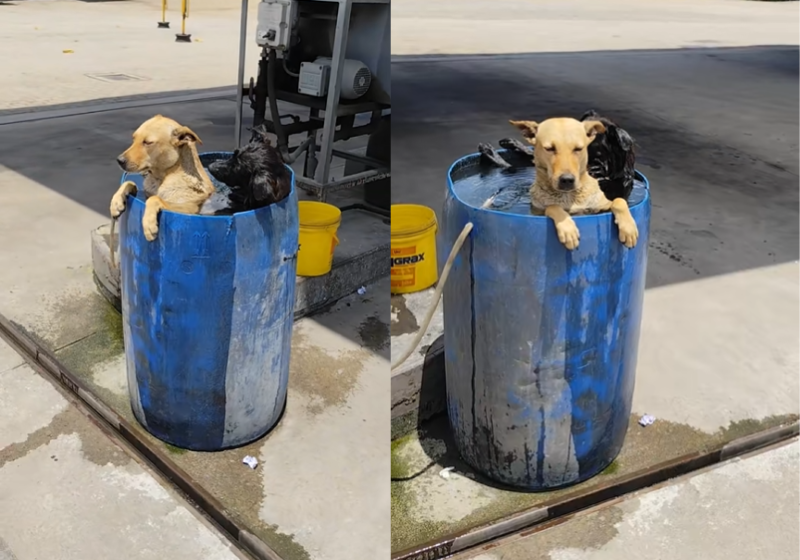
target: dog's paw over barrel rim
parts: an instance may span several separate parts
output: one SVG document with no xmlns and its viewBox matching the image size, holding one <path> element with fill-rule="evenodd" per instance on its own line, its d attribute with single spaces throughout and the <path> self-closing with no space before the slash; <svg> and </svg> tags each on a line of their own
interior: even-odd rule
<svg viewBox="0 0 800 560">
<path fill-rule="evenodd" d="M 141 198 L 128 197 L 127 208 L 120 218 L 121 294 L 125 351 L 131 405 L 136 419 L 154 436 L 173 445 L 193 450 L 212 451 L 243 445 L 261 437 L 277 424 L 286 402 L 292 329 L 298 230 L 297 198 L 292 174 L 292 190 L 288 198 L 270 206 L 229 216 L 203 216 L 161 212 L 157 240 L 148 243 L 143 235 L 141 223 L 145 205 Z M 202 154 L 203 165 L 229 154 Z M 142 191 L 142 176 L 127 175 L 122 180 L 133 180 Z"/>
<path fill-rule="evenodd" d="M 527 191 L 536 173 L 531 167 L 515 170 L 485 170 L 477 153 L 458 160 L 448 172 L 448 188 L 443 217 L 443 241 L 451 246 L 468 221 L 475 227 L 456 258 L 444 291 L 444 339 L 448 415 L 457 447 L 464 460 L 482 474 L 501 483 L 533 491 L 554 489 L 581 482 L 599 473 L 614 460 L 623 444 L 631 411 L 646 271 L 650 215 L 649 187 L 645 177 L 637 173 L 638 184 L 630 202 L 640 235 L 634 250 L 623 246 L 611 213 L 574 217 L 581 234 L 579 247 L 572 252 L 562 247 L 550 218 L 530 215 Z M 483 202 L 496 193 L 498 201 L 504 199 L 508 211 L 480 208 Z"/>
</svg>

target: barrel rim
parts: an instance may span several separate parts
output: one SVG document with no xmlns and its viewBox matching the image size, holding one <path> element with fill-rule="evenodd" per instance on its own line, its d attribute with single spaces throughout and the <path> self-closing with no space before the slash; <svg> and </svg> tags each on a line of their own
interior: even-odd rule
<svg viewBox="0 0 800 560">
<path fill-rule="evenodd" d="M 455 168 L 466 160 L 481 157 L 480 153 L 476 152 L 461 157 L 455 160 L 448 169 L 447 176 L 447 182 L 448 192 L 457 200 L 472 211 L 501 215 L 507 218 L 520 219 L 526 219 L 549 220 L 548 216 L 529 214 L 531 215 L 515 214 L 487 208 L 480 208 L 469 204 L 459 197 L 455 190 L 452 178 L 452 174 Z M 638 208 L 650 203 L 650 183 L 646 176 L 638 170 L 634 170 L 636 179 L 643 183 L 645 188 L 645 195 L 642 200 L 630 207 L 631 211 Z M 611 212 L 603 212 L 595 214 L 585 214 L 571 216 L 575 221 L 583 221 L 596 220 L 605 217 L 610 216 Z M 508 150 L 500 150 L 501 153 Z"/>
<path fill-rule="evenodd" d="M 402 204 L 394 204 L 390 206 L 390 213 L 392 208 L 399 207 L 424 209 L 426 211 L 430 212 L 430 217 L 423 226 L 417 226 L 394 229 L 390 226 L 390 236 L 394 239 L 404 239 L 410 237 L 418 236 L 428 232 L 438 226 L 438 223 L 435 210 L 429 206 L 418 204 L 404 203 Z"/>
<path fill-rule="evenodd" d="M 294 170 L 289 166 L 285 164 L 284 165 L 290 174 L 290 184 L 291 188 L 289 194 L 282 200 L 274 204 L 264 207 L 248 211 L 235 213 L 230 215 L 222 215 L 218 216 L 198 214 L 189 214 L 174 212 L 164 209 L 161 213 L 180 216 L 186 219 L 209 219 L 227 221 L 232 221 L 238 217 L 245 217 L 268 208 L 276 207 L 281 208 L 285 207 L 293 197 L 296 190 Z M 123 172 L 120 181 L 120 185 L 134 176 L 140 176 L 142 174 Z M 197 155 L 202 156 L 214 155 L 229 156 L 234 152 L 204 152 Z M 145 205 L 145 200 L 137 196 L 128 195 L 128 199 L 133 201 L 133 204 Z"/>
</svg>

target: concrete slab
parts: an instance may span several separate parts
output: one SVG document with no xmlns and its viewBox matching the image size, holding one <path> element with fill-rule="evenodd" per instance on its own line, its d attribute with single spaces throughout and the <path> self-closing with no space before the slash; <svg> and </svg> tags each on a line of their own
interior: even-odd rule
<svg viewBox="0 0 800 560">
<path fill-rule="evenodd" d="M 388 365 L 388 280 L 366 286 L 367 294 L 339 302 L 326 313 L 296 323 L 288 408 L 279 427 L 264 439 L 244 448 L 220 454 L 187 453 L 158 444 L 255 534 L 288 560 L 340 560 L 357 554 L 378 558 L 389 556 L 389 497 L 385 490 L 390 465 L 384 439 L 390 428 L 384 405 L 389 392 Z M 106 221 L 108 198 L 120 179 L 113 158 L 125 146 L 134 127 L 153 113 L 162 111 L 192 125 L 210 151 L 230 147 L 234 105 L 229 100 L 170 106 L 168 112 L 157 106 L 4 126 L 0 148 L 0 233 L 5 248 L 0 254 L 0 311 L 57 355 L 59 359 L 88 382 L 100 398 L 131 420 L 124 369 L 119 314 L 98 294 L 92 279 L 89 232 Z M 247 453 L 260 459 L 260 467 L 254 472 L 240 462 Z M 39 405 L 49 410 L 45 399 Z"/>
<path fill-rule="evenodd" d="M 795 441 L 688 476 L 673 480 L 658 487 L 637 493 L 615 503 L 601 506 L 556 526 L 529 534 L 518 534 L 453 558 L 459 560 L 613 560 L 629 557 L 633 550 L 649 560 L 669 560 L 677 558 L 702 558 L 706 560 L 749 560 L 753 558 L 768 558 L 778 560 L 793 560 L 800 555 L 797 481 L 800 444 Z"/>
<path fill-rule="evenodd" d="M 392 441 L 392 553 L 408 551 L 425 544 L 484 526 L 574 494 L 585 493 L 635 474 L 640 474 L 656 465 L 694 453 L 710 451 L 737 439 L 777 426 L 787 425 L 798 420 L 797 414 L 787 414 L 726 424 L 711 434 L 688 425 L 660 419 L 646 429 L 638 424 L 639 415 L 632 415 L 623 449 L 613 463 L 599 475 L 583 483 L 557 491 L 534 493 L 525 493 L 499 486 L 474 471 L 461 460 L 451 436 L 447 419 L 441 415 L 419 427 L 417 431 Z M 440 473 L 446 468 L 454 469 L 446 479 Z"/>
<path fill-rule="evenodd" d="M 0 511 L 0 558 L 16 560 L 54 556 L 66 560 L 102 560 L 117 556 L 121 550 L 134 551 L 137 558 L 160 559 L 166 558 L 231 560 L 245 558 L 175 492 L 160 482 L 159 477 L 131 458 L 73 405 L 49 382 L 23 364 L 0 373 L 0 421 L 4 426 L 0 440 L 0 494 L 4 506 Z M 1 354 L 5 356 L 12 350 L 0 340 Z"/>
<path fill-rule="evenodd" d="M 797 207 L 798 149 L 798 47 L 764 47 L 748 49 L 698 49 L 670 51 L 636 51 L 530 55 L 500 59 L 491 58 L 425 62 L 393 62 L 394 106 L 396 114 L 393 125 L 393 202 L 426 204 L 440 213 L 444 197 L 446 170 L 455 159 L 476 151 L 478 142 L 493 142 L 516 134 L 507 122 L 508 118 L 543 118 L 557 114 L 579 115 L 590 107 L 614 119 L 637 140 L 637 167 L 650 179 L 653 196 L 648 288 L 796 260 L 800 254 Z"/>
<path fill-rule="evenodd" d="M 67 268 L 68 273 L 56 282 L 70 286 L 93 269 L 77 270 L 84 263 L 90 241 L 90 232 L 108 221 L 108 200 L 119 181 L 120 173 L 114 159 L 129 143 L 131 130 L 153 114 L 161 112 L 191 125 L 203 141 L 203 150 L 231 150 L 235 106 L 229 99 L 159 106 L 142 107 L 3 126 L 3 135 L 0 141 L 0 184 L 7 185 L 1 197 L 8 202 L 7 213 L 19 212 L 31 218 L 25 229 L 36 249 L 31 255 L 43 256 L 53 253 L 52 248 L 68 241 L 56 258 L 45 264 L 34 258 L 20 260 L 9 252 L 11 267 L 6 298 L 0 297 L 0 307 L 14 316 L 14 306 L 37 302 L 38 296 L 29 300 L 23 296 L 29 289 L 38 294 L 46 290 L 39 282 L 47 282 L 43 269 L 49 267 Z M 388 250 L 388 227 L 382 218 L 357 210 L 345 212 L 341 246 L 337 249 L 337 269 L 335 274 L 311 280 L 298 293 L 298 306 L 307 311 L 320 308 L 388 272 L 384 255 Z M 16 220 L 6 220 L 0 227 L 5 239 L 12 239 Z M 29 307 L 18 315 L 27 317 L 29 327 L 41 322 L 36 315 L 38 311 Z M 331 204 L 350 203 L 347 192 L 331 198 Z M 357 147 L 366 139 L 355 139 L 347 142 L 348 149 Z M 46 301 L 52 307 L 68 305 L 65 301 Z M 56 343 L 56 347 L 76 339 L 65 334 L 65 339 Z M 334 175 L 343 173 L 344 165 L 340 162 L 334 170 Z M 105 287 L 112 295 L 118 292 L 109 281 Z M 72 298 L 80 299 L 87 294 L 73 290 Z M 68 136 L 74 141 L 66 148 L 61 139 Z M 37 277 L 31 285 L 29 275 Z"/>
<path fill-rule="evenodd" d="M 145 0 L 118 2 L 89 2 L 70 0 L 24 0 L 3 2 L 4 35 L 0 38 L 0 51 L 17 54 L 4 60 L 6 75 L 0 109 L 24 109 L 112 97 L 233 86 L 236 78 L 241 3 L 223 2 L 219 0 L 192 0 L 186 27 L 193 40 L 191 44 L 175 43 L 175 33 L 180 32 L 179 3 L 170 3 L 167 16 L 172 29 L 158 29 L 156 24 L 161 18 L 160 1 Z M 246 79 L 256 73 L 259 50 L 252 40 L 248 42 Z M 255 37 L 257 2 L 250 3 L 248 38 Z M 90 77 L 102 73 L 128 74 L 134 79 L 121 81 L 103 80 Z M 60 87 L 42 87 L 41 76 L 46 76 Z"/>
<path fill-rule="evenodd" d="M 729 423 L 800 411 L 796 396 L 800 387 L 796 373 L 800 365 L 796 340 L 800 329 L 797 314 L 786 312 L 800 305 L 797 288 L 800 268 L 796 262 L 647 290 L 645 294 L 633 411 L 685 424 L 710 433 Z M 410 360 L 392 374 L 392 417 L 406 428 L 397 427 L 394 433 L 401 433 L 445 409 L 443 347 L 439 338 L 443 333 L 442 317 L 440 312 L 425 338 L 439 341 L 429 348 L 420 348 Z M 397 312 L 397 296 L 393 297 L 392 348 L 404 349 L 411 335 L 402 331 L 404 325 L 415 325 L 431 296 L 430 292 L 403 296 L 406 317 Z"/>
<path fill-rule="evenodd" d="M 622 124 L 638 141 L 638 167 L 651 181 L 653 196 L 650 251 L 633 416 L 626 445 L 611 470 L 570 491 L 580 491 L 697 450 L 797 418 L 798 307 L 798 117 L 797 47 L 711 48 L 662 51 L 614 51 L 481 57 L 394 57 L 393 202 L 425 204 L 441 212 L 447 167 L 458 157 L 476 151 L 477 144 L 515 135 L 508 118 L 542 119 L 554 115 L 579 115 L 590 107 Z M 426 423 L 414 417 L 414 399 L 427 415 L 444 402 L 441 354 L 427 353 L 393 376 L 393 412 L 412 412 L 395 421 L 394 435 L 411 432 L 393 443 L 393 552 L 484 524 L 559 496 L 555 493 L 521 494 L 499 489 L 466 469 L 450 444 L 446 420 L 440 417 Z M 645 2 L 634 5 L 621 1 L 602 5 L 585 2 L 496 5 L 442 3 L 419 8 L 422 15 L 455 22 L 436 38 L 419 45 L 426 52 L 493 52 L 482 39 L 439 48 L 437 41 L 456 41 L 457 30 L 485 24 L 498 49 L 537 50 L 563 28 L 557 22 L 569 17 L 570 24 L 607 21 L 609 30 L 637 19 L 653 38 L 650 43 L 629 34 L 625 48 L 680 47 L 689 34 L 697 41 L 718 39 L 677 25 L 670 39 L 654 21 L 680 22 L 687 18 L 727 26 L 722 10 L 772 10 L 763 3 L 705 2 L 693 8 L 684 3 Z M 403 319 L 395 312 L 393 346 L 400 352 L 423 313 L 412 313 Z M 798 42 L 796 27 L 788 39 L 782 24 L 774 24 L 772 41 L 740 28 L 739 44 Z M 609 48 L 604 38 L 588 32 L 574 49 Z M 522 24 L 531 46 L 522 47 L 516 39 L 500 39 Z M 423 309 L 427 294 L 404 297 L 404 308 Z M 634 423 L 643 412 L 660 418 L 653 427 L 643 428 Z M 543 33 L 531 37 L 529 20 L 536 15 Z M 455 465 L 456 476 L 444 480 L 437 472 Z M 477 9 L 494 16 L 464 20 Z M 401 38 L 402 14 L 392 32 Z M 654 7 L 679 19 L 647 12 Z M 519 7 L 519 21 L 508 21 Z M 437 339 L 436 329 L 427 335 L 428 341 Z"/>
<path fill-rule="evenodd" d="M 625 51 L 522 55 L 502 57 L 395 57 L 392 63 L 396 113 L 393 134 L 393 202 L 427 204 L 441 216 L 446 169 L 456 158 L 475 151 L 477 144 L 514 135 L 506 119 L 523 115 L 540 119 L 553 114 L 580 114 L 590 107 L 618 121 L 637 138 L 638 166 L 651 180 L 654 202 L 647 284 L 650 288 L 798 261 L 798 162 L 797 125 L 798 115 L 797 48 L 762 47 L 738 49 L 713 48 L 665 51 Z M 413 411 L 424 382 L 430 389 L 422 400 L 423 416 L 442 405 L 441 353 L 428 351 L 424 357 L 418 353 L 393 375 L 393 417 Z M 623 15 L 618 8 L 625 2 L 601 6 L 583 2 L 576 18 L 610 20 L 656 17 L 647 10 L 679 10 L 652 0 Z M 696 9 L 679 2 L 680 11 L 711 23 L 722 9 L 767 11 L 794 8 L 776 8 L 774 3 L 709 2 Z M 642 359 L 646 361 L 647 344 L 666 346 L 660 337 L 683 329 L 683 318 L 677 324 L 662 323 L 651 343 L 646 330 L 642 333 Z M 395 326 L 395 348 L 402 348 L 419 313 Z M 454 4 L 446 3 L 419 9 L 461 18 Z M 423 309 L 428 294 L 407 295 L 401 307 Z M 747 277 L 748 296 L 761 300 L 760 276 Z M 713 287 L 701 291 L 709 305 L 726 306 Z M 536 5 L 557 20 L 560 10 L 575 9 L 543 2 Z M 787 271 L 783 293 L 796 292 L 797 278 Z M 693 303 L 694 289 L 686 288 L 678 295 Z M 512 2 L 507 6 L 522 10 L 520 18 L 532 7 Z M 438 318 L 425 343 L 437 339 Z M 758 35 L 745 33 L 739 39 L 758 43 Z M 775 297 L 770 307 L 777 311 L 785 303 Z M 473 10 L 485 5 L 476 1 L 464 9 Z M 537 33 L 530 47 L 542 48 Z M 782 27 L 773 27 L 780 43 Z M 772 362 L 782 368 L 784 356 Z M 774 219 L 781 227 L 767 227 Z M 642 46 L 631 39 L 629 47 Z"/>
<path fill-rule="evenodd" d="M 389 420 L 384 410 L 390 382 L 384 373 L 388 365 L 389 351 L 386 312 L 388 301 L 388 278 L 368 286 L 366 295 L 353 295 L 338 302 L 328 312 L 298 321 L 294 330 L 287 409 L 278 427 L 258 441 L 237 449 L 214 453 L 201 453 L 177 449 L 148 435 L 134 420 L 129 403 L 125 365 L 122 352 L 121 318 L 114 310 L 96 313 L 88 306 L 82 313 L 90 314 L 98 329 L 91 335 L 55 353 L 60 362 L 88 384 L 93 393 L 128 421 L 224 505 L 227 511 L 286 560 L 346 560 L 363 551 L 364 557 L 384 558 L 389 556 L 389 496 L 385 491 L 389 465 L 385 437 L 389 430 Z M 260 464 L 255 472 L 241 463 L 246 454 L 258 458 Z"/>
<path fill-rule="evenodd" d="M 428 2 L 424 0 L 394 0 L 392 7 L 392 53 L 398 55 L 461 54 L 491 54 L 533 52 L 569 52 L 599 50 L 653 49 L 722 46 L 743 46 L 773 44 L 797 44 L 798 4 L 791 2 L 755 2 L 736 0 L 704 0 L 700 2 L 689 0 L 612 0 L 599 3 L 582 0 L 472 0 L 466 3 L 455 0 Z"/>
</svg>

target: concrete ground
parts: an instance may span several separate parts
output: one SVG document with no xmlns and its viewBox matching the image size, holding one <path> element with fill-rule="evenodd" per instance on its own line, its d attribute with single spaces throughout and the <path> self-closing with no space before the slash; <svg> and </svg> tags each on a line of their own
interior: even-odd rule
<svg viewBox="0 0 800 560">
<path fill-rule="evenodd" d="M 162 91 L 206 90 L 233 85 L 238 45 L 238 3 L 213 0 L 193 0 L 189 30 L 198 41 L 184 46 L 174 42 L 175 18 L 172 31 L 156 30 L 159 2 L 101 2 L 14 0 L 0 3 L 0 51 L 19 54 L 6 60 L 7 74 L 0 105 L 0 311 L 49 348 L 105 402 L 130 421 L 119 316 L 99 294 L 92 281 L 90 231 L 108 221 L 108 201 L 121 176 L 113 160 L 130 141 L 130 134 L 143 120 L 159 112 L 190 125 L 202 138 L 204 151 L 231 149 L 235 106 L 232 98 L 161 105 Z M 385 438 L 390 426 L 384 407 L 388 393 L 388 283 L 379 281 L 322 313 L 295 323 L 288 404 L 280 425 L 263 439 L 241 449 L 215 454 L 185 452 L 151 440 L 218 499 L 234 518 L 287 560 L 345 560 L 357 553 L 370 558 L 389 557 L 389 495 L 385 490 L 390 467 Z M 0 503 L 12 499 L 13 525 L 0 518 L 0 559 L 15 554 L 17 560 L 50 557 L 104 560 L 123 551 L 149 547 L 135 558 L 221 558 L 228 548 L 217 532 L 199 529 L 184 518 L 128 460 L 102 448 L 102 440 L 86 439 L 86 431 L 39 387 L 49 383 L 21 367 L 5 372 L 22 361 L 12 353 L 15 362 L 0 368 L 0 419 L 22 435 L 11 442 L 0 441 L 23 467 L 9 461 L 0 472 Z M 97 81 L 84 74 L 100 72 L 126 73 L 149 79 L 116 83 Z M 148 106 L 108 106 L 106 97 L 149 95 Z M 41 111 L 81 102 L 80 114 L 52 118 Z M 241 463 L 247 453 L 258 458 L 260 465 L 253 471 Z M 61 546 L 70 553 L 75 542 L 82 544 L 71 557 L 48 552 Z M 71 511 L 79 515 L 58 530 L 60 514 Z M 43 535 L 38 543 L 24 543 L 27 534 Z M 25 470 L 39 473 L 42 481 L 23 477 Z M 22 123 L 34 113 L 43 120 Z M 121 465 L 105 465 L 107 455 Z M 57 477 L 71 476 L 72 487 Z M 41 521 L 53 511 L 53 523 Z"/>
<path fill-rule="evenodd" d="M 367 557 L 388 557 L 389 495 L 384 491 L 390 463 L 384 445 L 390 422 L 384 410 L 390 382 L 383 373 L 388 367 L 388 282 L 367 286 L 367 294 L 342 301 L 326 313 L 295 323 L 288 407 L 280 426 L 263 439 L 245 448 L 216 454 L 190 453 L 161 445 L 182 468 L 213 494 L 237 520 L 288 560 L 342 560 L 352 557 L 354 542 Z M 227 100 L 160 107 L 149 107 L 2 126 L 0 146 L 0 233 L 6 249 L 0 253 L 0 311 L 48 346 L 68 368 L 85 380 L 102 400 L 132 422 L 127 395 L 119 316 L 99 294 L 92 282 L 88 232 L 107 220 L 107 199 L 120 178 L 113 159 L 128 140 L 129 130 L 155 111 L 167 109 L 179 120 L 193 123 L 209 151 L 229 146 L 233 104 Z M 258 458 L 261 464 L 255 472 L 240 463 L 247 453 Z M 24 402 L 11 410 L 22 418 L 27 414 Z"/>
<path fill-rule="evenodd" d="M 58 558 L 64 560 L 100 560 L 119 556 L 122 551 L 128 551 L 129 557 L 140 559 L 231 560 L 245 558 L 227 540 L 156 474 L 135 460 L 77 408 L 63 392 L 30 368 L 4 341 L 0 340 L 0 466 L 0 555 L 3 560 L 31 560 L 37 558 Z"/>
<path fill-rule="evenodd" d="M 2 33 L 0 37 L 0 52 L 14 53 L 13 57 L 3 56 L 4 79 L 0 110 L 40 108 L 57 104 L 75 103 L 106 98 L 233 86 L 237 76 L 239 37 L 239 2 L 234 0 L 191 0 L 186 32 L 192 35 L 193 43 L 175 43 L 175 33 L 180 32 L 179 1 L 170 0 L 167 20 L 171 22 L 171 29 L 158 29 L 156 24 L 161 18 L 160 0 L 130 0 L 103 2 L 72 0 L 5 0 L 0 2 Z M 255 75 L 259 52 L 254 44 L 257 2 L 251 1 L 249 10 L 247 79 Z M 132 75 L 132 80 L 108 81 L 91 76 L 110 73 Z"/>
<path fill-rule="evenodd" d="M 668 49 L 718 46 L 788 45 L 796 44 L 798 7 L 796 2 L 758 2 L 742 0 L 605 0 L 601 3 L 584 0 L 473 0 L 466 2 L 455 0 L 392 0 L 392 53 L 396 55 L 487 54 L 645 49 Z"/>
<path fill-rule="evenodd" d="M 564 523 L 530 534 L 519 534 L 452 558 L 458 560 L 616 560 L 630 557 L 633 550 L 636 556 L 650 560 L 672 560 L 678 558 L 701 558 L 705 560 L 749 560 L 755 558 L 778 560 L 795 560 L 800 553 L 797 515 L 799 446 L 796 439 L 791 442 L 687 476 L 577 515 Z"/>
<path fill-rule="evenodd" d="M 393 16 L 393 203 L 420 203 L 441 211 L 447 167 L 458 157 L 475 151 L 478 143 L 516 136 L 507 119 L 541 119 L 555 115 L 579 115 L 590 107 L 620 123 L 638 142 L 637 167 L 651 180 L 653 204 L 648 271 L 631 429 L 617 463 L 585 488 L 777 423 L 796 421 L 798 412 L 798 304 L 798 42 L 798 4 L 707 0 L 702 2 L 618 1 L 421 3 L 410 0 L 395 0 Z M 507 492 L 480 480 L 460 463 L 448 441 L 446 420 L 439 418 L 393 444 L 393 550 L 397 551 L 517 512 L 558 494 L 531 495 Z M 409 343 L 427 306 L 428 294 L 392 297 L 392 346 L 397 354 Z M 441 389 L 441 371 L 422 370 L 423 354 L 435 348 L 442 321 L 437 318 L 416 358 L 417 381 L 393 379 L 393 386 L 425 392 L 426 386 Z M 645 412 L 657 416 L 657 424 L 643 429 L 634 422 Z M 445 480 L 438 471 L 454 465 L 457 475 Z M 445 56 L 463 54 L 524 53 L 506 56 Z M 439 247 L 440 268 L 450 247 Z"/>
</svg>

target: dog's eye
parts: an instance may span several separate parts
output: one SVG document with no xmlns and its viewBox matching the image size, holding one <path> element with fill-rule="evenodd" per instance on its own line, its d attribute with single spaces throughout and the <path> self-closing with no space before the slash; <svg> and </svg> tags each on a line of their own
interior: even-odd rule
<svg viewBox="0 0 800 560">
<path fill-rule="evenodd" d="M 556 150 L 555 146 L 545 146 L 544 149 L 548 152 L 554 153 Z"/>
<path fill-rule="evenodd" d="M 153 143 L 153 141 L 149 140 L 143 140 L 143 144 L 146 145 L 152 145 Z"/>
<path fill-rule="evenodd" d="M 577 153 L 580 152 L 585 148 L 581 147 L 575 147 L 573 151 Z"/>
</svg>

